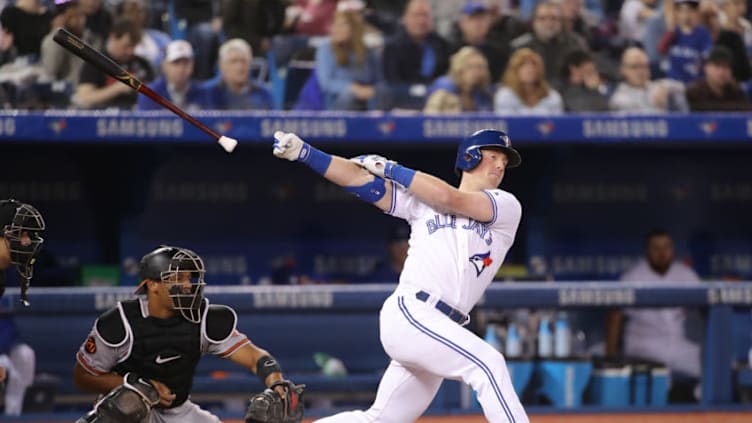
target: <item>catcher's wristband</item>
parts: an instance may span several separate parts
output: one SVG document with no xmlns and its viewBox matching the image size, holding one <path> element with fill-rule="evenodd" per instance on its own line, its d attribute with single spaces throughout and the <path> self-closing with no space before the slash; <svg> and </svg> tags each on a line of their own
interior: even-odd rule
<svg viewBox="0 0 752 423">
<path fill-rule="evenodd" d="M 298 161 L 302 162 L 318 173 L 323 176 L 328 168 L 332 160 L 332 156 L 317 149 L 309 144 L 304 142 L 298 157 Z"/>
<path fill-rule="evenodd" d="M 387 178 L 392 180 L 407 188 L 410 186 L 417 171 L 395 163 L 387 166 L 385 168 L 384 176 Z"/>
<path fill-rule="evenodd" d="M 266 386 L 266 380 L 269 375 L 279 372 L 281 374 L 282 370 L 277 361 L 273 357 L 269 355 L 265 355 L 258 359 L 256 365 L 256 374 L 261 381 L 264 386 Z"/>
</svg>

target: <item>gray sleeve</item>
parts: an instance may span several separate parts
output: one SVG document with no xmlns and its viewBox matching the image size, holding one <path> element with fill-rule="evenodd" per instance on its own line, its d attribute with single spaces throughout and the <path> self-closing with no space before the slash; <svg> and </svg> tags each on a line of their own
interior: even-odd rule
<svg viewBox="0 0 752 423">
<path fill-rule="evenodd" d="M 91 331 L 86 339 L 77 352 L 76 358 L 83 368 L 93 375 L 99 375 L 109 373 L 118 363 L 126 358 L 129 354 L 131 342 L 130 336 L 128 336 L 118 345 L 106 343 L 94 327 Z"/>
</svg>

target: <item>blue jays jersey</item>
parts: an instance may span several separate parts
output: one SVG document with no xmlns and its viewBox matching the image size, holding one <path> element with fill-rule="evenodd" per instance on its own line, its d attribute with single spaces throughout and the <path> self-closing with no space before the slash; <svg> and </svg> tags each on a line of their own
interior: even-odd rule
<svg viewBox="0 0 752 423">
<path fill-rule="evenodd" d="M 445 302 L 465 313 L 469 312 L 478 301 L 498 270 L 514 240 L 521 218 L 521 204 L 511 193 L 498 189 L 484 190 L 493 205 L 493 218 L 488 222 L 480 222 L 470 218 L 437 210 L 422 201 L 397 184 L 392 183 L 392 205 L 388 213 L 406 220 L 411 226 L 408 254 L 399 282 L 401 286 L 408 286 L 437 294 Z"/>
</svg>

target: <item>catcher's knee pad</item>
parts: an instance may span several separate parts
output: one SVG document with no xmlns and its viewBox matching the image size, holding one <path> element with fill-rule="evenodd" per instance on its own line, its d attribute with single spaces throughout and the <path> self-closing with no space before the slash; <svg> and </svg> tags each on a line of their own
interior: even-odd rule
<svg viewBox="0 0 752 423">
<path fill-rule="evenodd" d="M 160 395 L 151 383 L 129 372 L 124 378 L 124 384 L 114 389 L 98 402 L 93 411 L 80 419 L 75 423 L 138 423 L 145 418 L 153 406 L 159 403 Z"/>
</svg>

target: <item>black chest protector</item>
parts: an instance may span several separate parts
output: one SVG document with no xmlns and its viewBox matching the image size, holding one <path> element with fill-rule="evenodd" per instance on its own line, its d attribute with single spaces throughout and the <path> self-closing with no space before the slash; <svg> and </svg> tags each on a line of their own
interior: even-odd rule
<svg viewBox="0 0 752 423">
<path fill-rule="evenodd" d="M 160 319 L 142 316 L 139 300 L 122 301 L 122 305 L 132 336 L 132 350 L 127 359 L 117 365 L 114 369 L 119 374 L 134 372 L 144 378 L 157 380 L 169 387 L 176 396 L 171 407 L 179 406 L 186 401 L 191 391 L 195 371 L 201 356 L 200 346 L 201 334 L 201 324 L 192 323 L 178 316 L 167 319 Z"/>
</svg>

